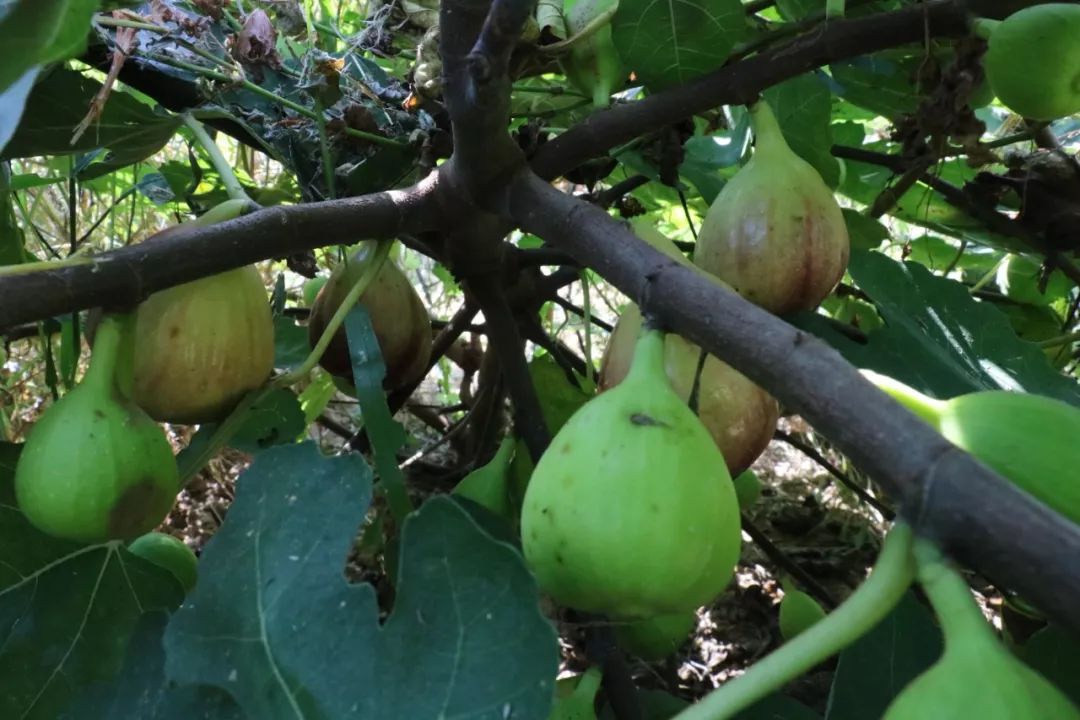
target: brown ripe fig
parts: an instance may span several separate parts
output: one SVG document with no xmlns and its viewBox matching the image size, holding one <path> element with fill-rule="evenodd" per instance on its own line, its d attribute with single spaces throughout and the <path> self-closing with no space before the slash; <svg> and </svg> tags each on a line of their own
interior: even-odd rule
<svg viewBox="0 0 1080 720">
<path fill-rule="evenodd" d="M 741 296 L 778 315 L 816 308 L 841 279 L 847 267 L 850 249 L 849 238 L 842 212 L 831 191 L 816 170 L 789 147 L 767 102 L 760 100 L 749 109 L 757 146 L 750 161 L 724 186 L 711 205 L 699 233 L 694 263 L 732 286 Z"/>
<path fill-rule="evenodd" d="M 771 395 L 729 365 L 709 354 L 703 368 L 698 395 L 698 415 L 724 456 L 733 478 L 746 470 L 760 455 L 771 441 L 779 416 L 779 404 Z M 625 308 L 610 338 L 602 359 L 598 388 L 601 393 L 619 384 L 627 375 L 632 358 L 634 345 L 642 325 L 642 316 L 637 306 L 632 304 Z M 665 339 L 665 370 L 673 388 L 680 398 L 689 400 L 699 363 L 700 347 L 675 334 L 668 334 Z"/>
<path fill-rule="evenodd" d="M 262 385 L 272 373 L 274 360 L 274 326 L 268 296 L 261 276 L 253 264 L 164 290 L 153 295 L 140 305 L 137 312 L 134 399 L 156 421 L 183 424 L 218 422 L 229 414 L 244 395 Z"/>
<path fill-rule="evenodd" d="M 420 297 L 392 258 L 387 258 L 379 272 L 358 300 L 369 313 L 386 369 L 383 385 L 385 390 L 391 391 L 416 381 L 426 370 L 431 351 L 432 335 L 430 317 Z M 346 260 L 336 266 L 327 282 L 319 292 L 312 307 L 308 327 L 310 344 L 314 347 L 340 305 L 371 263 L 376 243 L 363 242 L 349 250 Z M 330 373 L 352 385 L 352 367 L 345 328 L 340 327 L 320 359 L 320 365 Z"/>
</svg>

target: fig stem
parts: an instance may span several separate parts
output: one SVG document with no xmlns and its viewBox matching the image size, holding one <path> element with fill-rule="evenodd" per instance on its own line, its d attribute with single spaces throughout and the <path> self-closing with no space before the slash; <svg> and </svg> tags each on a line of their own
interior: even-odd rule
<svg viewBox="0 0 1080 720">
<path fill-rule="evenodd" d="M 224 156 L 221 150 L 207 132 L 202 124 L 189 113 L 184 113 L 182 117 L 184 123 L 209 156 L 211 163 L 220 175 L 230 200 L 242 200 L 249 204 L 253 202 L 246 192 L 233 171 L 232 166 Z"/>
<path fill-rule="evenodd" d="M 755 140 L 754 158 L 760 153 L 764 156 L 778 153 L 792 153 L 790 147 L 769 104 L 764 99 L 760 99 L 748 108 Z"/>
<path fill-rule="evenodd" d="M 897 521 L 885 539 L 875 567 L 867 579 L 835 610 L 755 664 L 744 674 L 727 683 L 676 716 L 673 720 L 722 720 L 731 718 L 854 642 L 874 627 L 899 603 L 915 578 L 915 564 L 912 551 L 914 535 L 910 526 L 903 521 Z"/>
<path fill-rule="evenodd" d="M 389 256 L 394 240 L 379 240 L 373 253 L 372 261 L 364 270 L 360 277 L 343 300 L 327 324 L 318 341 L 301 366 L 292 372 L 281 375 L 272 382 L 275 387 L 286 387 L 304 378 L 317 364 L 348 314 L 380 271 Z"/>
<path fill-rule="evenodd" d="M 992 640 L 993 636 L 986 621 L 972 596 L 970 588 L 961 575 L 952 567 L 936 545 L 922 537 L 914 540 L 913 553 L 917 567 L 916 572 L 918 581 L 925 591 L 932 607 L 939 618 L 947 647 L 952 647 L 976 639 Z"/>
<path fill-rule="evenodd" d="M 826 0 L 825 15 L 826 19 L 840 19 L 844 18 L 846 9 L 846 0 Z"/>
<path fill-rule="evenodd" d="M 133 388 L 134 348 L 133 328 L 136 314 L 132 313 L 112 313 L 104 316 L 96 332 L 89 365 L 83 383 L 100 388 L 115 387 L 124 398 L 130 398 Z"/>
<path fill-rule="evenodd" d="M 940 429 L 940 419 L 945 407 L 946 402 L 929 397 L 906 385 L 890 377 L 865 369 L 860 369 L 861 374 L 873 383 L 881 390 L 936 429 Z"/>
<path fill-rule="evenodd" d="M 623 383 L 630 382 L 654 383 L 658 381 L 669 384 L 664 366 L 665 333 L 659 329 L 651 327 L 645 322 L 636 341 L 630 367 Z"/>
</svg>

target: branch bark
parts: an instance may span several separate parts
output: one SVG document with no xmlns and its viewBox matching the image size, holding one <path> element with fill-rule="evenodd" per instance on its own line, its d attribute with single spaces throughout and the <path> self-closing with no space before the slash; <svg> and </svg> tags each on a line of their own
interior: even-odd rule
<svg viewBox="0 0 1080 720">
<path fill-rule="evenodd" d="M 436 174 L 412 187 L 342 200 L 268 208 L 213 226 L 175 226 L 139 243 L 89 258 L 87 263 L 40 271 L 0 275 L 0 331 L 24 323 L 100 305 L 126 306 L 140 302 L 157 291 L 272 257 L 282 257 L 296 251 L 338 244 L 350 244 L 366 239 L 391 238 L 402 232 L 419 232 L 438 227 L 440 212 L 433 201 L 439 178 Z"/>
</svg>

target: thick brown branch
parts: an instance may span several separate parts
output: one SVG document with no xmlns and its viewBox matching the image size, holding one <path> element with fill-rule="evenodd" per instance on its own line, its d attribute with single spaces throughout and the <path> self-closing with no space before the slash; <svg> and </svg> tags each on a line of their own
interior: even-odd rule
<svg viewBox="0 0 1080 720">
<path fill-rule="evenodd" d="M 959 37 L 968 32 L 968 17 L 962 6 L 952 0 L 913 5 L 898 11 L 845 20 L 834 20 L 765 53 L 734 63 L 685 85 L 652 95 L 646 99 L 599 112 L 539 149 L 531 161 L 532 169 L 544 179 L 553 179 L 573 169 L 582 163 L 638 136 L 724 104 L 745 104 L 753 101 L 761 90 L 826 64 L 876 51 L 943 36 Z"/>
<path fill-rule="evenodd" d="M 341 200 L 267 208 L 228 222 L 206 227 L 176 226 L 137 244 L 95 256 L 89 263 L 40 272 L 0 275 L 0 329 L 98 305 L 122 306 L 138 303 L 156 291 L 269 258 L 282 257 L 293 252 L 336 244 L 350 244 L 366 239 L 392 238 L 403 231 L 418 232 L 439 226 L 437 209 L 431 200 L 438 183 L 434 175 L 412 188 Z"/>
<path fill-rule="evenodd" d="M 1063 624 L 1080 632 L 1080 607 L 1072 600 L 1080 590 L 1080 529 L 948 442 L 940 434 L 875 387 L 831 347 L 655 250 L 602 210 L 568 196 L 533 175 L 523 172 L 509 190 L 511 212 L 523 228 L 575 256 L 641 305 L 643 312 L 656 314 L 675 331 L 708 350 L 768 390 L 790 409 L 800 414 L 902 505 L 902 512 L 922 534 L 936 540 L 957 559 L 1004 586 L 1014 589 Z"/>
</svg>

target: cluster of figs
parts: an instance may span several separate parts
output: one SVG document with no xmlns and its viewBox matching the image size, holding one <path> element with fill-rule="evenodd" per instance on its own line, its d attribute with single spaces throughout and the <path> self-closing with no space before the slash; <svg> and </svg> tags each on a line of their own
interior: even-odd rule
<svg viewBox="0 0 1080 720">
<path fill-rule="evenodd" d="M 48 408 L 30 431 L 16 466 L 15 490 L 18 506 L 31 525 L 50 536 L 83 544 L 130 540 L 129 550 L 155 558 L 172 553 L 172 569 L 186 579 L 190 560 L 180 549 L 169 550 L 169 537 L 153 532 L 169 514 L 181 489 L 178 465 L 161 423 L 198 425 L 222 422 L 248 394 L 264 385 L 273 373 L 275 356 L 273 316 L 264 281 L 253 264 L 156 292 L 133 309 L 91 312 L 86 331 L 92 350 L 88 369 L 77 385 Z M 385 388 L 390 391 L 417 381 L 426 373 L 432 338 L 430 319 L 419 297 L 397 264 L 387 259 L 360 300 L 369 308 L 386 365 Z M 345 296 L 370 262 L 373 243 L 361 243 L 337 266 L 314 299 L 309 325 L 313 347 Z M 352 372 L 344 329 L 338 330 L 320 361 L 346 393 L 352 390 Z M 227 200 L 185 225 L 209 225 L 239 217 L 248 205 L 247 200 Z M 167 230 L 148 242 L 169 236 Z"/>
</svg>

